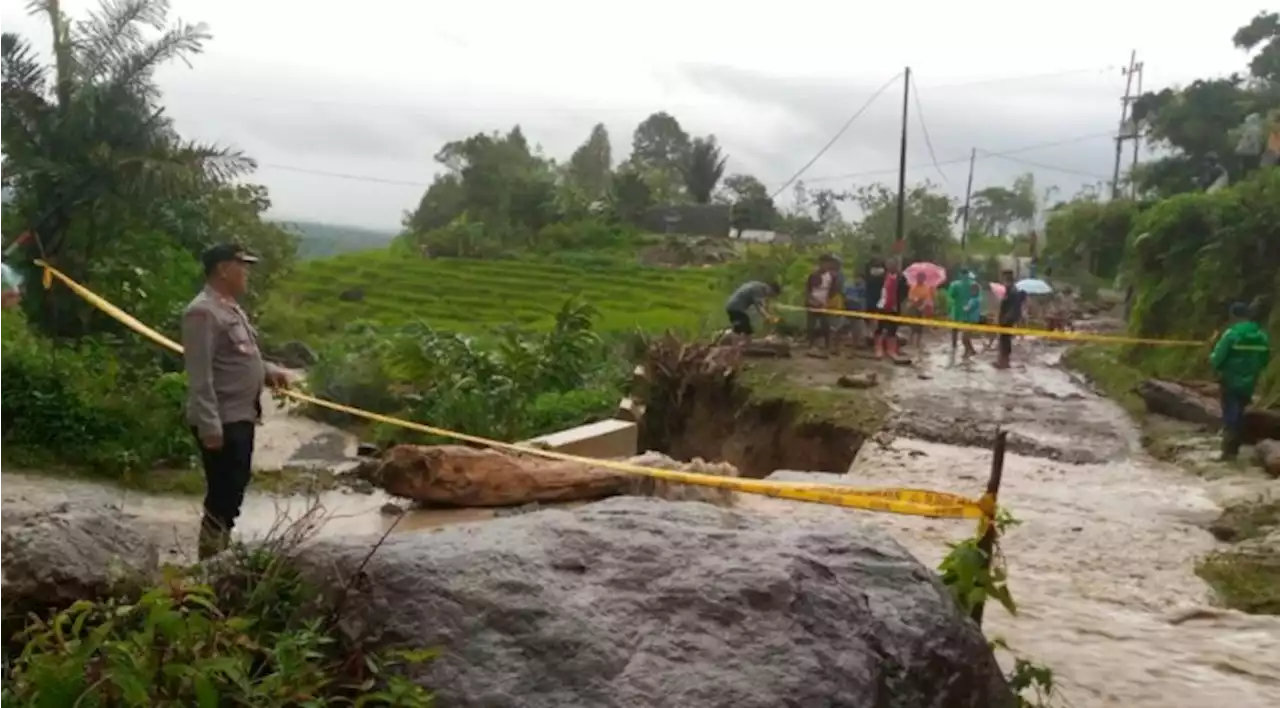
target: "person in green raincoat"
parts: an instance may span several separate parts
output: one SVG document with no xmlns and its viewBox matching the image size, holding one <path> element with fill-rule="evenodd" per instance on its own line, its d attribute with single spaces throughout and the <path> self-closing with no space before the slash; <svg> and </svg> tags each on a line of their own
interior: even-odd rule
<svg viewBox="0 0 1280 708">
<path fill-rule="evenodd" d="M 975 281 L 972 273 L 967 269 L 960 269 L 956 278 L 947 287 L 948 312 L 950 319 L 954 322 L 967 322 L 966 314 L 971 310 L 972 286 Z M 953 355 L 957 347 L 960 330 L 951 329 L 951 344 Z M 966 338 L 966 353 L 971 355 L 973 353 L 971 342 Z"/>
<path fill-rule="evenodd" d="M 1259 377 L 1268 364 L 1270 355 L 1268 335 L 1255 320 L 1247 304 L 1236 302 L 1230 308 L 1232 324 L 1217 341 L 1210 356 L 1210 363 L 1220 382 L 1223 432 L 1222 439 L 1222 460 L 1235 460 L 1241 445 L 1245 411 L 1252 399 Z"/>
</svg>

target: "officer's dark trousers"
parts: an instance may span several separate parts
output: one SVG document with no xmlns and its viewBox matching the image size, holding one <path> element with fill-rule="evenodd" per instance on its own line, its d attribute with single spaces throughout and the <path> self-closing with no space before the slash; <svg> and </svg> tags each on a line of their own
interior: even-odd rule
<svg viewBox="0 0 1280 708">
<path fill-rule="evenodd" d="M 1244 420 L 1245 413 L 1252 397 L 1228 391 L 1224 386 L 1221 390 L 1222 423 L 1223 429 L 1222 448 L 1223 458 L 1232 459 L 1237 456 L 1242 443 Z"/>
<path fill-rule="evenodd" d="M 256 424 L 251 421 L 243 421 L 223 424 L 223 444 L 220 450 L 208 450 L 201 446 L 202 461 L 206 480 L 206 494 L 204 500 L 204 512 L 200 530 L 199 557 L 204 559 L 225 549 L 244 500 L 245 492 L 251 478 L 251 468 Z"/>
</svg>

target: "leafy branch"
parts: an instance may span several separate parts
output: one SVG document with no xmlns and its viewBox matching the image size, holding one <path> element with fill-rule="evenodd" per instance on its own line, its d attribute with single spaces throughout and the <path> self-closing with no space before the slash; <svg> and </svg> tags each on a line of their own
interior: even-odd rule
<svg viewBox="0 0 1280 708">
<path fill-rule="evenodd" d="M 968 616 L 975 607 L 993 598 L 1012 615 L 1017 615 L 1017 606 L 1007 583 L 1007 563 L 998 542 L 1006 531 L 1022 523 L 1004 508 L 999 508 L 993 521 L 997 540 L 990 555 L 979 546 L 980 537 L 973 537 L 950 545 L 951 550 L 938 565 L 942 581 L 950 590 L 959 608 Z M 1007 677 L 1008 684 L 1017 697 L 1020 708 L 1048 708 L 1054 704 L 1055 694 L 1054 674 L 1051 668 L 1015 655 L 1015 666 Z M 991 648 L 1015 653 L 1003 639 L 996 638 L 989 641 Z"/>
</svg>

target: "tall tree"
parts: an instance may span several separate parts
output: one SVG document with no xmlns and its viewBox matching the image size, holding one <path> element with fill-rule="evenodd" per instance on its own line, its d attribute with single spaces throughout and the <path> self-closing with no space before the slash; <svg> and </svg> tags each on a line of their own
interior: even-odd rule
<svg viewBox="0 0 1280 708">
<path fill-rule="evenodd" d="M 32 2 L 32 12 L 47 19 L 52 37 L 52 59 L 45 64 L 22 37 L 6 33 L 0 46 L 3 71 L 2 139 L 5 183 L 14 190 L 14 210 L 24 227 L 37 235 L 29 254 L 49 257 L 74 276 L 84 277 L 91 265 L 128 233 L 174 226 L 180 213 L 200 213 L 202 196 L 253 168 L 253 163 L 239 153 L 218 146 L 182 140 L 164 114 L 153 75 L 158 66 L 200 53 L 210 36 L 204 24 L 169 23 L 167 0 L 104 1 L 87 19 L 73 23 L 62 13 L 58 0 Z M 74 335 L 88 330 L 87 306 L 58 289 L 23 300 L 34 320 L 49 330 Z M 177 232 L 178 246 L 196 252 L 206 231 L 195 227 Z"/>
<path fill-rule="evenodd" d="M 652 168 L 663 170 L 678 170 L 683 163 L 690 148 L 690 139 L 676 118 L 665 112 L 656 112 L 649 116 L 636 127 L 633 136 L 630 161 L 639 167 Z"/>
<path fill-rule="evenodd" d="M 1249 64 L 1249 76 L 1234 74 L 1229 77 L 1197 80 L 1181 89 L 1169 88 L 1141 95 L 1133 105 L 1133 117 L 1150 143 L 1166 155 L 1145 163 L 1130 177 L 1144 194 L 1156 197 L 1203 189 L 1223 170 L 1232 182 L 1258 167 L 1258 154 L 1237 154 L 1241 129 L 1250 115 L 1274 116 L 1280 105 L 1280 14 L 1263 12 L 1234 34 L 1233 43 L 1237 48 L 1253 54 Z"/>
<path fill-rule="evenodd" d="M 607 130 L 603 123 L 598 123 L 592 130 L 588 138 L 572 155 L 569 162 L 568 173 L 571 183 L 590 199 L 597 199 L 603 196 L 608 189 L 612 166 L 612 156 L 610 140 Z"/>
<path fill-rule="evenodd" d="M 660 202 L 672 202 L 681 199 L 683 186 L 682 171 L 690 150 L 690 139 L 676 118 L 665 112 L 657 112 L 649 116 L 637 126 L 633 134 L 632 151 L 628 161 L 645 180 L 655 201 Z"/>
<path fill-rule="evenodd" d="M 984 188 L 974 192 L 972 198 L 971 227 L 981 232 L 1004 238 L 1011 236 L 1017 226 L 1027 230 L 1033 227 L 1037 212 L 1038 200 L 1034 175 L 1027 173 L 1016 178 L 1012 187 L 994 186 Z"/>
<path fill-rule="evenodd" d="M 636 168 L 626 164 L 614 177 L 611 183 L 610 197 L 613 210 L 616 216 L 622 220 L 635 223 L 648 208 L 654 204 L 652 191 L 648 183 Z"/>
<path fill-rule="evenodd" d="M 482 223 L 491 235 L 501 241 L 523 238 L 555 220 L 555 184 L 550 163 L 532 149 L 518 125 L 504 135 L 499 133 L 479 133 L 465 139 L 446 143 L 436 155 L 436 160 L 451 172 L 453 176 L 437 179 L 424 195 L 419 212 L 427 205 L 431 210 L 410 216 L 410 223 L 428 228 L 451 222 L 464 214 L 472 221 Z"/>
<path fill-rule="evenodd" d="M 953 241 L 951 234 L 951 219 L 955 206 L 951 197 L 936 191 L 931 183 L 926 183 L 909 187 L 905 196 L 905 224 L 906 258 L 913 260 L 938 261 L 947 257 L 949 248 Z M 889 245 L 895 237 L 897 193 L 880 183 L 858 188 L 851 197 L 862 213 L 862 217 L 855 227 L 853 236 L 859 241 Z"/>
<path fill-rule="evenodd" d="M 728 158 L 722 152 L 713 134 L 705 138 L 698 138 L 693 140 L 682 168 L 683 181 L 688 194 L 696 204 L 709 204 L 716 188 L 724 173 Z"/>
<path fill-rule="evenodd" d="M 1248 24 L 1239 28 L 1233 37 L 1233 44 L 1239 49 L 1249 52 L 1255 52 L 1250 60 L 1249 69 L 1252 76 L 1280 85 L 1280 12 L 1263 12 L 1258 13 Z"/>
<path fill-rule="evenodd" d="M 739 237 L 744 229 L 753 229 L 768 230 L 774 227 L 778 217 L 777 209 L 765 185 L 753 176 L 745 174 L 734 174 L 725 178 L 723 183 L 724 191 L 723 199 L 733 205 L 732 227 L 737 230 Z"/>
</svg>

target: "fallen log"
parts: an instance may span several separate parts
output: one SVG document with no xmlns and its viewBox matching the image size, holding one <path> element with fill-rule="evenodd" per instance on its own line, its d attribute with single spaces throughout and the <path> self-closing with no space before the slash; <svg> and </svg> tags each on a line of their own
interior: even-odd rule
<svg viewBox="0 0 1280 708">
<path fill-rule="evenodd" d="M 1138 386 L 1137 390 L 1149 412 L 1197 424 L 1212 430 L 1221 429 L 1221 406 L 1218 396 L 1217 384 L 1210 382 L 1191 382 L 1181 383 L 1149 378 Z M 1245 444 L 1254 444 L 1262 440 L 1280 440 L 1280 410 L 1253 408 L 1246 411 L 1243 423 L 1242 440 Z"/>
<path fill-rule="evenodd" d="M 1270 409 L 1248 409 L 1245 414 L 1242 435 L 1244 444 L 1253 444 L 1263 440 L 1280 440 L 1280 410 Z"/>
<path fill-rule="evenodd" d="M 400 445 L 389 450 L 370 473 L 371 480 L 390 494 L 430 504 L 464 507 L 488 507 L 602 499 L 627 492 L 631 481 L 628 475 L 582 464 L 542 459 L 529 455 L 514 455 L 502 452 L 451 445 L 427 446 Z"/>
<path fill-rule="evenodd" d="M 1137 392 L 1144 402 L 1149 412 L 1205 426 L 1211 429 L 1220 429 L 1221 409 L 1219 402 L 1181 384 L 1157 379 L 1148 379 L 1137 386 Z"/>
</svg>

